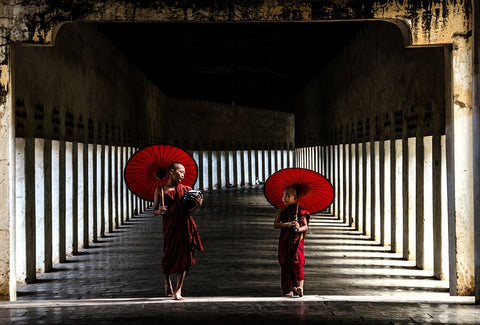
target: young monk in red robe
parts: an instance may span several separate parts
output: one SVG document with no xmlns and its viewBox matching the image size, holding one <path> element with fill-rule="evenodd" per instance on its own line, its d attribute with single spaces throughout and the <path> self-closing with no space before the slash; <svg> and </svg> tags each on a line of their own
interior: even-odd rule
<svg viewBox="0 0 480 325">
<path fill-rule="evenodd" d="M 199 195 L 192 198 L 194 205 L 191 209 L 185 208 L 182 201 L 185 193 L 192 189 L 181 184 L 185 174 L 185 169 L 183 165 L 179 163 L 173 163 L 169 168 L 169 177 L 167 182 L 163 189 L 163 194 L 161 188 L 156 189 L 154 197 L 154 215 L 163 215 L 163 228 L 164 238 L 162 266 L 165 277 L 165 290 L 167 296 L 172 296 L 177 300 L 183 300 L 181 292 L 187 271 L 195 264 L 194 250 L 202 251 L 203 247 L 196 224 L 191 214 L 203 205 L 203 197 Z M 172 285 L 171 278 L 172 274 L 177 274 L 176 288 L 174 292 Z M 163 196 L 163 204 L 162 203 L 162 194 Z"/>
<path fill-rule="evenodd" d="M 308 212 L 299 206 L 297 209 L 298 197 L 296 187 L 287 187 L 282 194 L 282 200 L 287 207 L 278 210 L 274 223 L 274 228 L 281 228 L 278 245 L 278 260 L 281 267 L 281 285 L 284 296 L 292 297 L 296 294 L 301 297 L 303 296 L 305 255 L 304 254 L 304 240 L 310 216 Z"/>
</svg>

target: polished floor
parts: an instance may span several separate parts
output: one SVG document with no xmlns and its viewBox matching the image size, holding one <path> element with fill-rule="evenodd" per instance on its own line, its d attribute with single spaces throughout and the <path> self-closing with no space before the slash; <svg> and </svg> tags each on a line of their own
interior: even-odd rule
<svg viewBox="0 0 480 325">
<path fill-rule="evenodd" d="M 18 302 L 0 302 L 0 324 L 191 324 L 195 323 L 226 324 L 268 323 L 289 324 L 408 324 L 412 323 L 447 324 L 480 324 L 480 305 L 474 305 L 474 297 L 453 297 L 449 295 L 447 283 L 433 278 L 431 273 L 416 269 L 413 263 L 402 258 L 329 215 L 319 214 L 312 217 L 305 243 L 306 260 L 305 273 L 305 295 L 300 298 L 283 298 L 280 288 L 280 270 L 276 257 L 276 247 L 279 231 L 273 228 L 275 209 L 264 199 L 262 187 L 207 192 L 205 206 L 194 214 L 205 248 L 196 255 L 197 263 L 187 275 L 183 292 L 185 300 L 177 301 L 164 296 L 163 279 L 161 267 L 162 249 L 162 221 L 149 210 L 128 220 L 117 229 L 63 263 L 56 265 L 53 272 L 39 274 L 37 282 L 18 287 Z"/>
</svg>

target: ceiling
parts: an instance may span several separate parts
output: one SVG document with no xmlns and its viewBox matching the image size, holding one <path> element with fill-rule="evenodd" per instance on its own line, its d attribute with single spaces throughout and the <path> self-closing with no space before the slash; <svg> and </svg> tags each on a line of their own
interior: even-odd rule
<svg viewBox="0 0 480 325">
<path fill-rule="evenodd" d="M 225 23 L 221 22 L 207 23 L 101 23 L 97 25 L 129 59 L 140 70 L 161 90 L 170 96 L 182 98 L 218 102 L 234 105 L 263 108 L 293 113 L 296 93 L 317 73 L 322 70 L 355 35 L 365 22 L 327 22 Z"/>
</svg>

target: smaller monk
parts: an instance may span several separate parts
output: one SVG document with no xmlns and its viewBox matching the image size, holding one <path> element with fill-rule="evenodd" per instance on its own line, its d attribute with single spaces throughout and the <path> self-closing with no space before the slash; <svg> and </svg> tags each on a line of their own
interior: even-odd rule
<svg viewBox="0 0 480 325">
<path fill-rule="evenodd" d="M 285 207 L 278 210 L 274 223 L 274 228 L 281 228 L 278 245 L 278 260 L 281 267 L 281 286 L 284 296 L 293 297 L 297 295 L 303 297 L 305 256 L 304 253 L 304 241 L 310 217 L 310 213 L 298 205 L 300 188 L 295 186 L 286 187 L 282 194 L 282 200 L 285 205 Z"/>
<path fill-rule="evenodd" d="M 182 293 L 182 289 L 187 271 L 195 264 L 194 250 L 202 251 L 203 247 L 196 224 L 191 214 L 203 204 L 203 195 L 196 195 L 192 197 L 193 207 L 188 209 L 184 206 L 183 201 L 184 194 L 192 188 L 181 184 L 186 171 L 183 165 L 177 162 L 170 165 L 168 169 L 168 180 L 164 186 L 156 189 L 154 196 L 154 215 L 163 215 L 163 228 L 164 238 L 162 266 L 165 277 L 165 294 L 172 297 L 177 300 L 183 300 Z M 172 274 L 177 274 L 176 288 L 173 290 L 171 279 Z"/>
</svg>

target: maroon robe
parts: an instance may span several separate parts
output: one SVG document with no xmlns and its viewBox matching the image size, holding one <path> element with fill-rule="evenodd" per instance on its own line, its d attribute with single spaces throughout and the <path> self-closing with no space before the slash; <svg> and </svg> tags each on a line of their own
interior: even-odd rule
<svg viewBox="0 0 480 325">
<path fill-rule="evenodd" d="M 281 228 L 278 245 L 278 260 L 281 267 L 281 284 L 283 293 L 286 294 L 293 290 L 293 287 L 298 286 L 298 280 L 304 280 L 303 267 L 305 263 L 304 248 L 304 241 L 305 233 L 297 232 L 292 227 Z M 295 218 L 296 210 L 297 206 L 295 204 L 286 207 L 280 214 L 280 222 L 284 223 L 293 221 Z M 301 227 L 309 223 L 310 214 L 304 209 L 299 207 L 298 216 L 298 222 Z"/>
<path fill-rule="evenodd" d="M 169 275 L 186 271 L 195 264 L 194 251 L 196 249 L 202 252 L 203 246 L 194 219 L 184 207 L 182 203 L 182 199 L 185 192 L 191 190 L 191 187 L 185 186 L 181 184 L 177 184 L 175 190 L 165 193 L 164 200 L 168 210 L 163 214 L 164 252 L 164 256 L 162 260 L 162 265 L 165 275 Z"/>
</svg>

